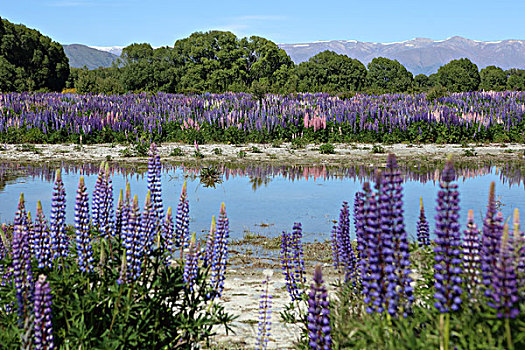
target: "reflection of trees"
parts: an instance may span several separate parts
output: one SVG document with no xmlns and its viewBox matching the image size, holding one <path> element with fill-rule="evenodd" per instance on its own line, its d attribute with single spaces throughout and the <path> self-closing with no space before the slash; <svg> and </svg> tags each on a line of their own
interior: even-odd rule
<svg viewBox="0 0 525 350">
<path fill-rule="evenodd" d="M 263 177 L 255 176 L 249 176 L 250 181 L 251 185 L 253 191 L 255 191 L 262 186 L 267 186 L 272 180 L 271 178 L 267 176 Z"/>
</svg>

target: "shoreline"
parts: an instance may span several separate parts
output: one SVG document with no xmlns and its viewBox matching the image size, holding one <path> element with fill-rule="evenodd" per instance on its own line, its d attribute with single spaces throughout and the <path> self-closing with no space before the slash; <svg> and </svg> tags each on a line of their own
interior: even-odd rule
<svg viewBox="0 0 525 350">
<path fill-rule="evenodd" d="M 267 144 L 246 144 L 240 145 L 218 144 L 206 144 L 197 146 L 204 157 L 198 159 L 195 155 L 195 146 L 181 143 L 165 143 L 158 146 L 158 151 L 162 162 L 170 164 L 205 165 L 222 163 L 237 167 L 255 163 L 263 165 L 294 165 L 301 166 L 322 165 L 340 167 L 355 165 L 380 166 L 384 164 L 389 153 L 395 153 L 398 162 L 407 164 L 416 163 L 433 163 L 437 166 L 444 163 L 448 155 L 452 155 L 457 162 L 472 163 L 489 163 L 493 165 L 513 163 L 525 163 L 525 145 L 519 144 L 409 144 L 333 144 L 335 154 L 321 154 L 318 144 L 305 145 L 304 148 L 296 148 L 292 143 L 283 143 L 277 147 Z M 136 156 L 134 147 L 118 144 L 77 145 L 73 144 L 7 144 L 0 151 L 0 161 L 7 162 L 51 163 L 60 162 L 80 163 L 108 161 L 137 166 L 148 163 L 148 156 Z"/>
</svg>

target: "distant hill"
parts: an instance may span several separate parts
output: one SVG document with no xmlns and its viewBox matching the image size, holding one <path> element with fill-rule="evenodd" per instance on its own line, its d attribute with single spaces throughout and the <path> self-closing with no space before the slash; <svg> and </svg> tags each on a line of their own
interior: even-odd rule
<svg viewBox="0 0 525 350">
<path fill-rule="evenodd" d="M 70 45 L 63 45 L 66 56 L 69 58 L 70 67 L 81 68 L 85 66 L 89 69 L 95 69 L 99 67 L 111 67 L 114 61 L 120 57 L 109 52 L 101 51 L 85 45 L 77 44 L 72 44 Z"/>
<path fill-rule="evenodd" d="M 420 73 L 429 74 L 437 72 L 438 68 L 452 60 L 466 57 L 478 65 L 479 70 L 490 65 L 495 65 L 504 69 L 515 68 L 525 68 L 525 40 L 508 40 L 489 42 L 471 40 L 456 36 L 443 40 L 434 41 L 430 39 L 418 38 L 407 41 L 391 43 L 380 43 L 360 42 L 355 40 L 339 41 L 321 41 L 310 43 L 286 44 L 279 44 L 280 48 L 284 49 L 296 64 L 307 60 L 319 52 L 330 50 L 359 60 L 366 65 L 375 57 L 385 57 L 391 59 L 396 59 L 415 75 Z"/>
</svg>

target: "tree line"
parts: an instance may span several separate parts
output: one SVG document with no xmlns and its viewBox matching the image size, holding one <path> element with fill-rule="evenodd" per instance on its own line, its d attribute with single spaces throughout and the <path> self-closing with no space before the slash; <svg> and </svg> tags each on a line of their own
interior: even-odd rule
<svg viewBox="0 0 525 350">
<path fill-rule="evenodd" d="M 428 92 L 435 93 L 472 91 L 479 90 L 525 90 L 525 69 L 504 70 L 498 67 L 490 66 L 479 70 L 477 66 L 468 59 L 464 58 L 452 61 L 439 68 L 437 73 L 429 75 L 419 74 L 415 76 L 396 60 L 380 57 L 375 58 L 366 66 L 358 60 L 330 51 L 321 52 L 296 66 L 286 52 L 271 41 L 261 37 L 237 38 L 233 33 L 221 31 L 197 32 L 184 39 L 177 40 L 173 47 L 154 48 L 148 43 L 133 44 L 124 48 L 120 59 L 111 68 L 85 69 L 70 68 L 62 46 L 34 30 L 2 20 L 0 24 L 0 91 L 60 91 L 64 88 L 73 89 L 80 93 L 104 93 L 108 94 L 145 91 L 149 92 L 192 93 L 233 91 L 238 92 L 251 92 L 258 95 L 270 92 L 278 93 L 311 92 L 346 93 L 361 92 L 374 93 Z"/>
</svg>

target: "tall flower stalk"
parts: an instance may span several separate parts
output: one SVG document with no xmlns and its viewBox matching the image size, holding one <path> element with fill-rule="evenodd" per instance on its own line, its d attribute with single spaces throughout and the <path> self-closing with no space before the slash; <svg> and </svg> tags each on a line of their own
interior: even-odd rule
<svg viewBox="0 0 525 350">
<path fill-rule="evenodd" d="M 49 230 L 53 255 L 53 260 L 59 261 L 62 263 L 65 258 L 69 255 L 69 242 L 66 233 L 66 196 L 64 184 L 62 180 L 60 169 L 57 169 L 56 174 L 51 204 L 50 226 Z"/>
<path fill-rule="evenodd" d="M 37 213 L 33 227 L 33 248 L 35 256 L 38 262 L 38 268 L 51 268 L 52 264 L 51 263 L 51 245 L 49 231 L 45 217 L 42 209 L 42 205 L 39 200 L 37 203 Z"/>
<path fill-rule="evenodd" d="M 40 274 L 35 286 L 34 311 L 34 338 L 33 342 L 35 350 L 50 350 L 54 349 L 54 342 L 52 324 L 52 309 L 51 311 L 52 302 L 51 289 L 49 284 L 46 280 L 46 276 Z"/>
<path fill-rule="evenodd" d="M 189 241 L 189 203 L 187 197 L 187 182 L 185 181 L 183 185 L 179 202 L 177 209 L 177 212 L 175 224 L 175 246 L 180 248 L 182 258 L 183 249 L 187 248 Z"/>
<path fill-rule="evenodd" d="M 307 315 L 308 327 L 309 345 L 312 350 L 320 350 L 331 349 L 331 337 L 330 316 L 328 294 L 322 278 L 322 271 L 321 266 L 317 265 L 315 269 L 313 280 L 309 294 L 308 305 L 308 317 Z"/>
<path fill-rule="evenodd" d="M 430 245 L 429 230 L 429 224 L 426 218 L 425 213 L 422 196 L 421 198 L 420 196 L 420 214 L 419 219 L 417 223 L 417 238 L 419 245 L 425 247 Z"/>
<path fill-rule="evenodd" d="M 79 269 L 83 272 L 93 272 L 93 252 L 91 244 L 92 237 L 91 239 L 89 220 L 89 206 L 87 190 L 83 175 L 80 179 L 76 197 L 75 210 L 75 225 L 76 243 Z"/>
<path fill-rule="evenodd" d="M 265 278 L 263 282 L 263 292 L 260 296 L 259 303 L 258 330 L 257 337 L 256 349 L 258 350 L 267 349 L 269 338 L 271 334 L 271 330 L 272 296 L 269 290 L 270 283 L 271 279 L 270 279 L 273 274 L 272 270 L 264 270 Z"/>
<path fill-rule="evenodd" d="M 217 224 L 216 236 L 214 242 L 213 257 L 211 267 L 211 283 L 213 290 L 211 295 L 212 298 L 221 297 L 224 286 L 226 267 L 228 260 L 229 228 L 229 221 L 226 213 L 225 204 L 221 203 L 219 218 Z"/>
<path fill-rule="evenodd" d="M 465 283 L 468 292 L 471 296 L 475 295 L 479 287 L 480 281 L 480 248 L 481 244 L 480 240 L 479 231 L 475 222 L 474 221 L 474 214 L 473 210 L 469 210 L 468 214 L 467 227 L 463 234 L 463 242 L 462 246 L 463 252 L 463 275 L 465 279 Z"/>
<path fill-rule="evenodd" d="M 442 173 L 442 178 L 440 182 L 440 190 L 438 193 L 436 212 L 435 246 L 434 250 L 435 254 L 434 276 L 435 278 L 435 306 L 441 314 L 441 318 L 445 320 L 439 323 L 444 325 L 441 338 L 443 349 L 448 350 L 449 340 L 450 312 L 458 310 L 461 304 L 461 281 L 461 247 L 459 217 L 459 194 L 457 190 L 457 184 L 451 183 L 455 180 L 456 174 L 451 160 L 448 160 Z"/>
<path fill-rule="evenodd" d="M 188 254 L 186 254 L 184 263 L 183 280 L 185 284 L 186 289 L 190 291 L 192 290 L 196 280 L 198 272 L 198 263 L 200 255 L 200 248 L 196 241 L 195 234 L 193 234 L 189 245 L 189 249 Z"/>
</svg>

